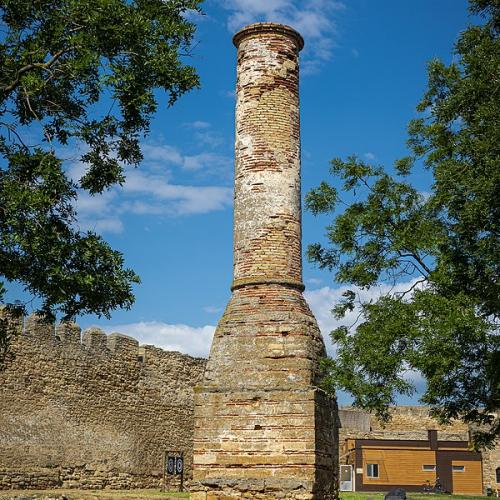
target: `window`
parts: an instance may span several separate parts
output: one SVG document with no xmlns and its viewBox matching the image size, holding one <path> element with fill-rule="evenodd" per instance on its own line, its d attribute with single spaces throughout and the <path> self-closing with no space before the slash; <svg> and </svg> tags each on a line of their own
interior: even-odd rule
<svg viewBox="0 0 500 500">
<path fill-rule="evenodd" d="M 429 465 L 422 465 L 422 470 L 425 471 L 435 471 L 436 469 L 436 465 L 432 465 L 428 464 Z"/>
<path fill-rule="evenodd" d="M 367 464 L 367 477 L 378 478 L 379 476 L 378 464 Z"/>
<path fill-rule="evenodd" d="M 500 468 L 499 466 L 496 470 L 496 483 L 500 483 Z"/>
<path fill-rule="evenodd" d="M 465 470 L 465 466 L 461 465 L 453 465 L 452 468 L 453 472 L 464 472 Z"/>
</svg>

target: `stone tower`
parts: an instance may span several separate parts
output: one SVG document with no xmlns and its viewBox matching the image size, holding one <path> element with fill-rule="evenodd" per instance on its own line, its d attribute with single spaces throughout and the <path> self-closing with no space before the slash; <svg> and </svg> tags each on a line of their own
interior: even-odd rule
<svg viewBox="0 0 500 500">
<path fill-rule="evenodd" d="M 316 322 L 302 294 L 300 145 L 298 54 L 304 43 L 299 33 L 287 26 L 270 23 L 260 23 L 246 27 L 235 35 L 233 41 L 238 50 L 234 231 L 234 279 L 231 298 L 215 334 L 203 382 L 195 391 L 194 475 L 191 498 L 196 500 L 229 498 L 274 498 L 327 499 L 333 496 L 336 473 L 336 405 L 317 386 L 319 376 L 317 362 L 325 353 L 323 341 Z"/>
</svg>

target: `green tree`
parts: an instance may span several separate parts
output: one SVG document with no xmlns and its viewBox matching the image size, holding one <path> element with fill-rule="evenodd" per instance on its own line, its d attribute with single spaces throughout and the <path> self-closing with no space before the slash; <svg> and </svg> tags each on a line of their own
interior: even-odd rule
<svg viewBox="0 0 500 500">
<path fill-rule="evenodd" d="M 484 16 L 483 24 L 471 26 L 461 34 L 455 46 L 456 62 L 448 66 L 437 60 L 430 62 L 428 69 L 428 88 L 417 109 L 422 115 L 409 123 L 409 148 L 412 155 L 396 162 L 393 176 L 387 169 L 365 163 L 355 156 L 332 160 L 331 173 L 343 183 L 340 191 L 325 182 L 308 194 L 306 204 L 314 214 L 331 212 L 343 205 L 342 196 L 351 192 L 356 198 L 327 228 L 328 245 L 313 244 L 308 249 L 308 258 L 323 268 L 334 270 L 337 282 L 354 286 L 332 312 L 342 318 L 349 311 L 359 311 L 357 325 L 335 329 L 331 335 L 338 348 L 337 357 L 324 361 L 326 389 L 342 388 L 352 394 L 356 405 L 373 410 L 383 419 L 389 418 L 388 406 L 395 403 L 396 394 L 412 394 L 415 389 L 408 372 L 420 372 L 428 383 L 420 401 L 431 406 L 435 415 L 444 422 L 457 418 L 475 425 L 480 429 L 475 435 L 476 445 L 490 445 L 500 434 L 499 410 L 500 406 L 500 166 L 499 158 L 500 140 L 499 108 L 500 76 L 500 2 L 496 0 L 470 0 L 470 12 Z M 422 165 L 433 175 L 432 191 L 424 196 L 411 183 L 411 172 Z M 361 300 L 359 292 L 384 283 L 401 288 L 401 283 L 410 283 L 403 291 L 383 294 L 376 300 Z"/>
<path fill-rule="evenodd" d="M 124 267 L 123 255 L 111 248 L 98 234 L 78 231 L 74 204 L 80 188 L 96 195 L 124 180 L 124 165 L 136 166 L 142 161 L 140 141 L 149 131 L 150 121 L 158 106 L 159 90 L 163 90 L 170 106 L 185 92 L 198 86 L 198 78 L 194 69 L 182 61 L 189 53 L 195 28 L 187 15 L 190 10 L 197 11 L 202 0 L 0 0 L 1 29 L 0 52 L 0 301 L 8 282 L 18 282 L 33 296 L 41 300 L 41 310 L 50 315 L 60 312 L 66 317 L 84 313 L 94 313 L 108 317 L 114 308 L 129 308 L 134 301 L 132 286 L 140 280 L 133 271 Z M 60 151 L 64 147 L 84 151 L 80 159 L 88 168 L 78 185 L 68 177 Z"/>
</svg>

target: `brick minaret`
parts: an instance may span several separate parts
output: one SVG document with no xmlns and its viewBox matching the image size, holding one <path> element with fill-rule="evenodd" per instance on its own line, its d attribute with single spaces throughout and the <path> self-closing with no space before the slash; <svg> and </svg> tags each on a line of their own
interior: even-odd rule
<svg viewBox="0 0 500 500">
<path fill-rule="evenodd" d="M 191 499 L 199 500 L 233 497 L 258 498 L 331 498 L 336 472 L 336 423 L 335 402 L 318 389 L 318 359 L 325 354 L 323 341 L 315 320 L 302 295 L 300 162 L 299 82 L 298 55 L 303 46 L 302 36 L 290 27 L 269 23 L 250 25 L 237 33 L 233 40 L 238 50 L 234 235 L 234 271 L 233 294 L 215 334 L 203 382 L 197 389 L 195 400 L 194 474 Z"/>
</svg>

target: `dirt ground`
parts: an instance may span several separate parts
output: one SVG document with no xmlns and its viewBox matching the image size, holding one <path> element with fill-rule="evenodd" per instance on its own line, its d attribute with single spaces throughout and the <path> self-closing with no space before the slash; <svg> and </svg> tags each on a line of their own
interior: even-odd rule
<svg viewBox="0 0 500 500">
<path fill-rule="evenodd" d="M 145 500 L 149 499 L 176 500 L 180 498 L 189 498 L 189 493 L 180 493 L 170 492 L 164 493 L 157 490 L 90 490 L 58 489 L 56 490 L 16 490 L 0 491 L 0 499 L 3 500 L 122 500 Z"/>
</svg>

